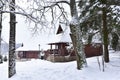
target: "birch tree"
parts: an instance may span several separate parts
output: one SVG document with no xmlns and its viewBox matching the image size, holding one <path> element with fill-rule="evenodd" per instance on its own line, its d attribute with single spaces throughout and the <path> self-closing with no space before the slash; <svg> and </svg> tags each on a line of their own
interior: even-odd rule
<svg viewBox="0 0 120 80">
<path fill-rule="evenodd" d="M 16 28 L 16 17 L 14 13 L 10 13 L 10 31 L 9 44 L 9 66 L 8 64 L 9 68 L 8 71 L 9 69 L 8 76 L 9 78 L 13 76 L 15 73 L 16 75 L 16 62 L 15 61 L 16 57 L 15 52 L 15 48 L 16 40 L 15 42 Z M 15 6 L 14 8 L 15 4 L 15 0 L 11 0 L 10 2 L 9 9 L 10 7 L 10 11 L 14 12 L 15 10 Z"/>
<path fill-rule="evenodd" d="M 1 47 L 1 42 L 2 38 L 1 40 L 2 27 L 2 12 L 0 12 L 0 63 L 4 62 L 2 60 Z M 3 6 L 4 6 L 2 1 L 0 1 L 0 9 L 3 10 Z"/>
<path fill-rule="evenodd" d="M 82 31 L 79 30 L 81 30 L 79 26 L 80 26 L 80 24 L 77 10 L 76 5 L 76 4 L 75 0 L 70 0 L 70 8 L 71 12 L 72 20 L 70 23 L 71 35 L 71 37 L 75 51 L 77 60 L 77 69 L 81 69 L 83 65 L 83 63 L 87 63 L 86 62 L 83 46 L 82 37 Z"/>
</svg>

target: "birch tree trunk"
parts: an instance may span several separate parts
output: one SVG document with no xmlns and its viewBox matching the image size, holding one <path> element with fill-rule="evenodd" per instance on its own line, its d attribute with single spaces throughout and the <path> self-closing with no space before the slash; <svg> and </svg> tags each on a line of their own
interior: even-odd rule
<svg viewBox="0 0 120 80">
<path fill-rule="evenodd" d="M 77 69 L 81 69 L 82 68 L 84 63 L 86 63 L 86 60 L 83 47 L 82 38 L 82 34 L 80 30 L 80 28 L 78 16 L 78 12 L 77 12 L 75 0 L 70 0 L 70 8 L 71 12 L 72 20 L 70 24 L 71 35 L 70 33 L 73 44 L 74 49 L 76 54 L 77 64 Z"/>
<path fill-rule="evenodd" d="M 3 63 L 1 50 L 1 43 L 2 39 L 1 39 L 2 27 L 2 13 L 0 13 L 0 63 Z"/>
<path fill-rule="evenodd" d="M 10 14 L 10 31 L 9 44 L 9 66 L 8 71 L 9 69 L 8 76 L 9 78 L 13 76 L 16 72 L 16 67 L 15 69 L 16 64 L 15 59 L 16 58 L 15 51 L 15 41 L 16 27 L 16 17 L 14 13 L 11 13 Z M 15 0 L 11 0 L 10 4 L 9 8 L 10 6 L 10 11 L 14 11 L 13 12 L 15 11 L 14 4 L 15 6 Z"/>
</svg>

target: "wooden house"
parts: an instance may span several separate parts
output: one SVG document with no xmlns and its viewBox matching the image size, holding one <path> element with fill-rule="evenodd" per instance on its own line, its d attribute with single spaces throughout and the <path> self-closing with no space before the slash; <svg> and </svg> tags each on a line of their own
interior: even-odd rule
<svg viewBox="0 0 120 80">
<path fill-rule="evenodd" d="M 18 51 L 17 54 L 20 60 L 21 59 L 33 59 L 31 58 L 38 59 L 39 57 L 40 51 L 31 50 L 27 51 L 23 50 L 24 51 Z"/>
<path fill-rule="evenodd" d="M 71 40 L 69 35 L 69 31 L 66 30 L 68 29 L 64 29 L 63 31 L 63 27 L 60 25 L 59 25 L 56 35 L 52 42 L 51 42 L 47 45 L 50 45 L 50 50 L 49 48 L 46 52 L 45 50 L 45 59 L 50 61 L 57 62 L 61 62 L 74 60 L 76 59 L 75 52 L 72 46 L 71 45 Z M 93 44 L 88 44 L 84 45 L 84 48 L 86 57 L 89 57 L 102 55 L 102 45 L 99 43 L 95 43 Z M 53 47 L 54 45 L 54 49 Z M 65 30 L 67 31 L 64 31 Z"/>
<path fill-rule="evenodd" d="M 17 59 L 37 59 L 41 57 L 41 55 L 40 57 L 41 52 L 38 47 L 39 46 L 33 47 L 35 46 L 28 46 L 24 45 L 24 46 L 17 49 L 16 52 Z"/>
</svg>

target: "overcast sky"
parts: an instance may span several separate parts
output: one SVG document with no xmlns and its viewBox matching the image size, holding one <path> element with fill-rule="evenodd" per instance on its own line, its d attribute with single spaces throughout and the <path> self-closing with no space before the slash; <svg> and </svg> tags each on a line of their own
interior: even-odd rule
<svg viewBox="0 0 120 80">
<path fill-rule="evenodd" d="M 17 18 L 16 31 L 16 42 L 19 43 L 23 43 L 24 45 L 24 47 L 26 47 L 30 49 L 38 49 L 38 45 L 40 44 L 41 45 L 41 49 L 46 49 L 50 47 L 48 45 L 47 47 L 47 43 L 51 40 L 49 39 L 52 39 L 54 32 L 49 32 L 39 31 L 38 30 L 39 34 L 38 33 L 32 34 L 32 31 L 28 28 L 30 28 L 29 24 L 25 22 L 25 20 L 22 16 L 18 15 L 17 14 Z M 9 40 L 9 15 L 5 15 L 3 22 L 2 36 L 3 40 L 7 42 L 8 44 Z"/>
<path fill-rule="evenodd" d="M 38 29 L 39 34 L 35 33 L 33 36 L 32 31 L 30 31 L 30 27 L 33 27 L 33 25 L 28 26 L 30 25 L 29 24 L 25 22 L 25 18 L 23 16 L 17 15 L 17 19 L 16 30 L 16 42 L 19 43 L 23 43 L 24 45 L 24 47 L 32 49 L 31 48 L 39 49 L 39 46 L 38 45 L 40 44 L 41 49 L 47 49 L 50 47 L 46 45 L 52 40 L 50 39 L 55 39 L 54 37 L 55 35 L 55 31 L 56 33 L 57 28 L 53 29 L 55 30 L 49 30 L 51 29 L 45 30 L 44 28 L 44 31 L 39 31 Z M 7 14 L 5 14 L 3 22 L 2 36 L 3 40 L 5 40 L 8 44 L 9 40 L 9 14 L 5 15 Z M 19 2 L 16 2 L 16 4 L 22 6 L 20 7 L 27 9 L 25 10 L 29 10 L 27 8 L 28 5 L 32 5 L 27 2 L 24 2 L 27 0 L 16 0 Z M 58 23 L 57 22 L 55 27 L 59 27 L 58 26 Z M 49 19 L 50 15 L 46 15 L 49 17 L 46 19 Z M 66 8 L 64 9 L 70 9 L 65 6 Z"/>
</svg>

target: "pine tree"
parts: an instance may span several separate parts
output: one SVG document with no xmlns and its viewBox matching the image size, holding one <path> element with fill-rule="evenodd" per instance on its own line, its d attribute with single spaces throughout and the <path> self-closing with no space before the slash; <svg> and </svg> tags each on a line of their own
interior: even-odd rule
<svg viewBox="0 0 120 80">
<path fill-rule="evenodd" d="M 80 8 L 84 7 L 82 11 L 81 12 L 80 18 L 82 19 L 80 25 L 82 26 L 81 29 L 83 33 L 86 37 L 86 35 L 88 36 L 87 40 L 88 38 L 88 43 L 91 43 L 92 39 L 92 37 L 97 33 L 94 33 L 94 32 L 96 29 L 99 33 L 102 32 L 102 36 L 101 36 L 103 40 L 103 46 L 104 44 L 103 50 L 104 48 L 103 52 L 104 50 L 103 54 L 104 52 L 104 58 L 105 62 L 109 62 L 109 53 L 108 51 L 109 39 L 108 35 L 113 32 L 112 31 L 112 30 L 116 30 L 117 32 L 118 28 L 117 30 L 118 27 L 117 26 L 119 26 L 119 22 L 120 22 L 118 17 L 119 17 L 120 10 L 118 8 L 116 9 L 115 7 L 111 7 L 111 5 L 111 2 L 109 1 L 106 2 L 106 0 L 89 0 L 91 1 L 87 0 L 80 0 L 79 5 L 78 4 L 79 8 Z M 113 4 L 112 5 L 114 5 L 115 6 L 119 4 L 115 4 L 117 2 L 113 2 L 115 3 Z M 117 28 L 113 28 L 116 26 Z M 88 3 L 87 5 L 85 4 Z M 92 31 L 90 30 L 93 30 L 93 32 Z M 92 32 L 89 32 L 90 31 Z"/>
<path fill-rule="evenodd" d="M 101 3 L 106 5 L 103 5 L 102 10 L 102 14 L 103 28 L 103 43 L 104 47 L 103 48 L 103 53 L 105 62 L 109 62 L 109 57 L 108 44 L 108 33 L 107 20 L 107 4 L 106 6 L 107 1 L 105 0 L 101 0 Z"/>
</svg>

